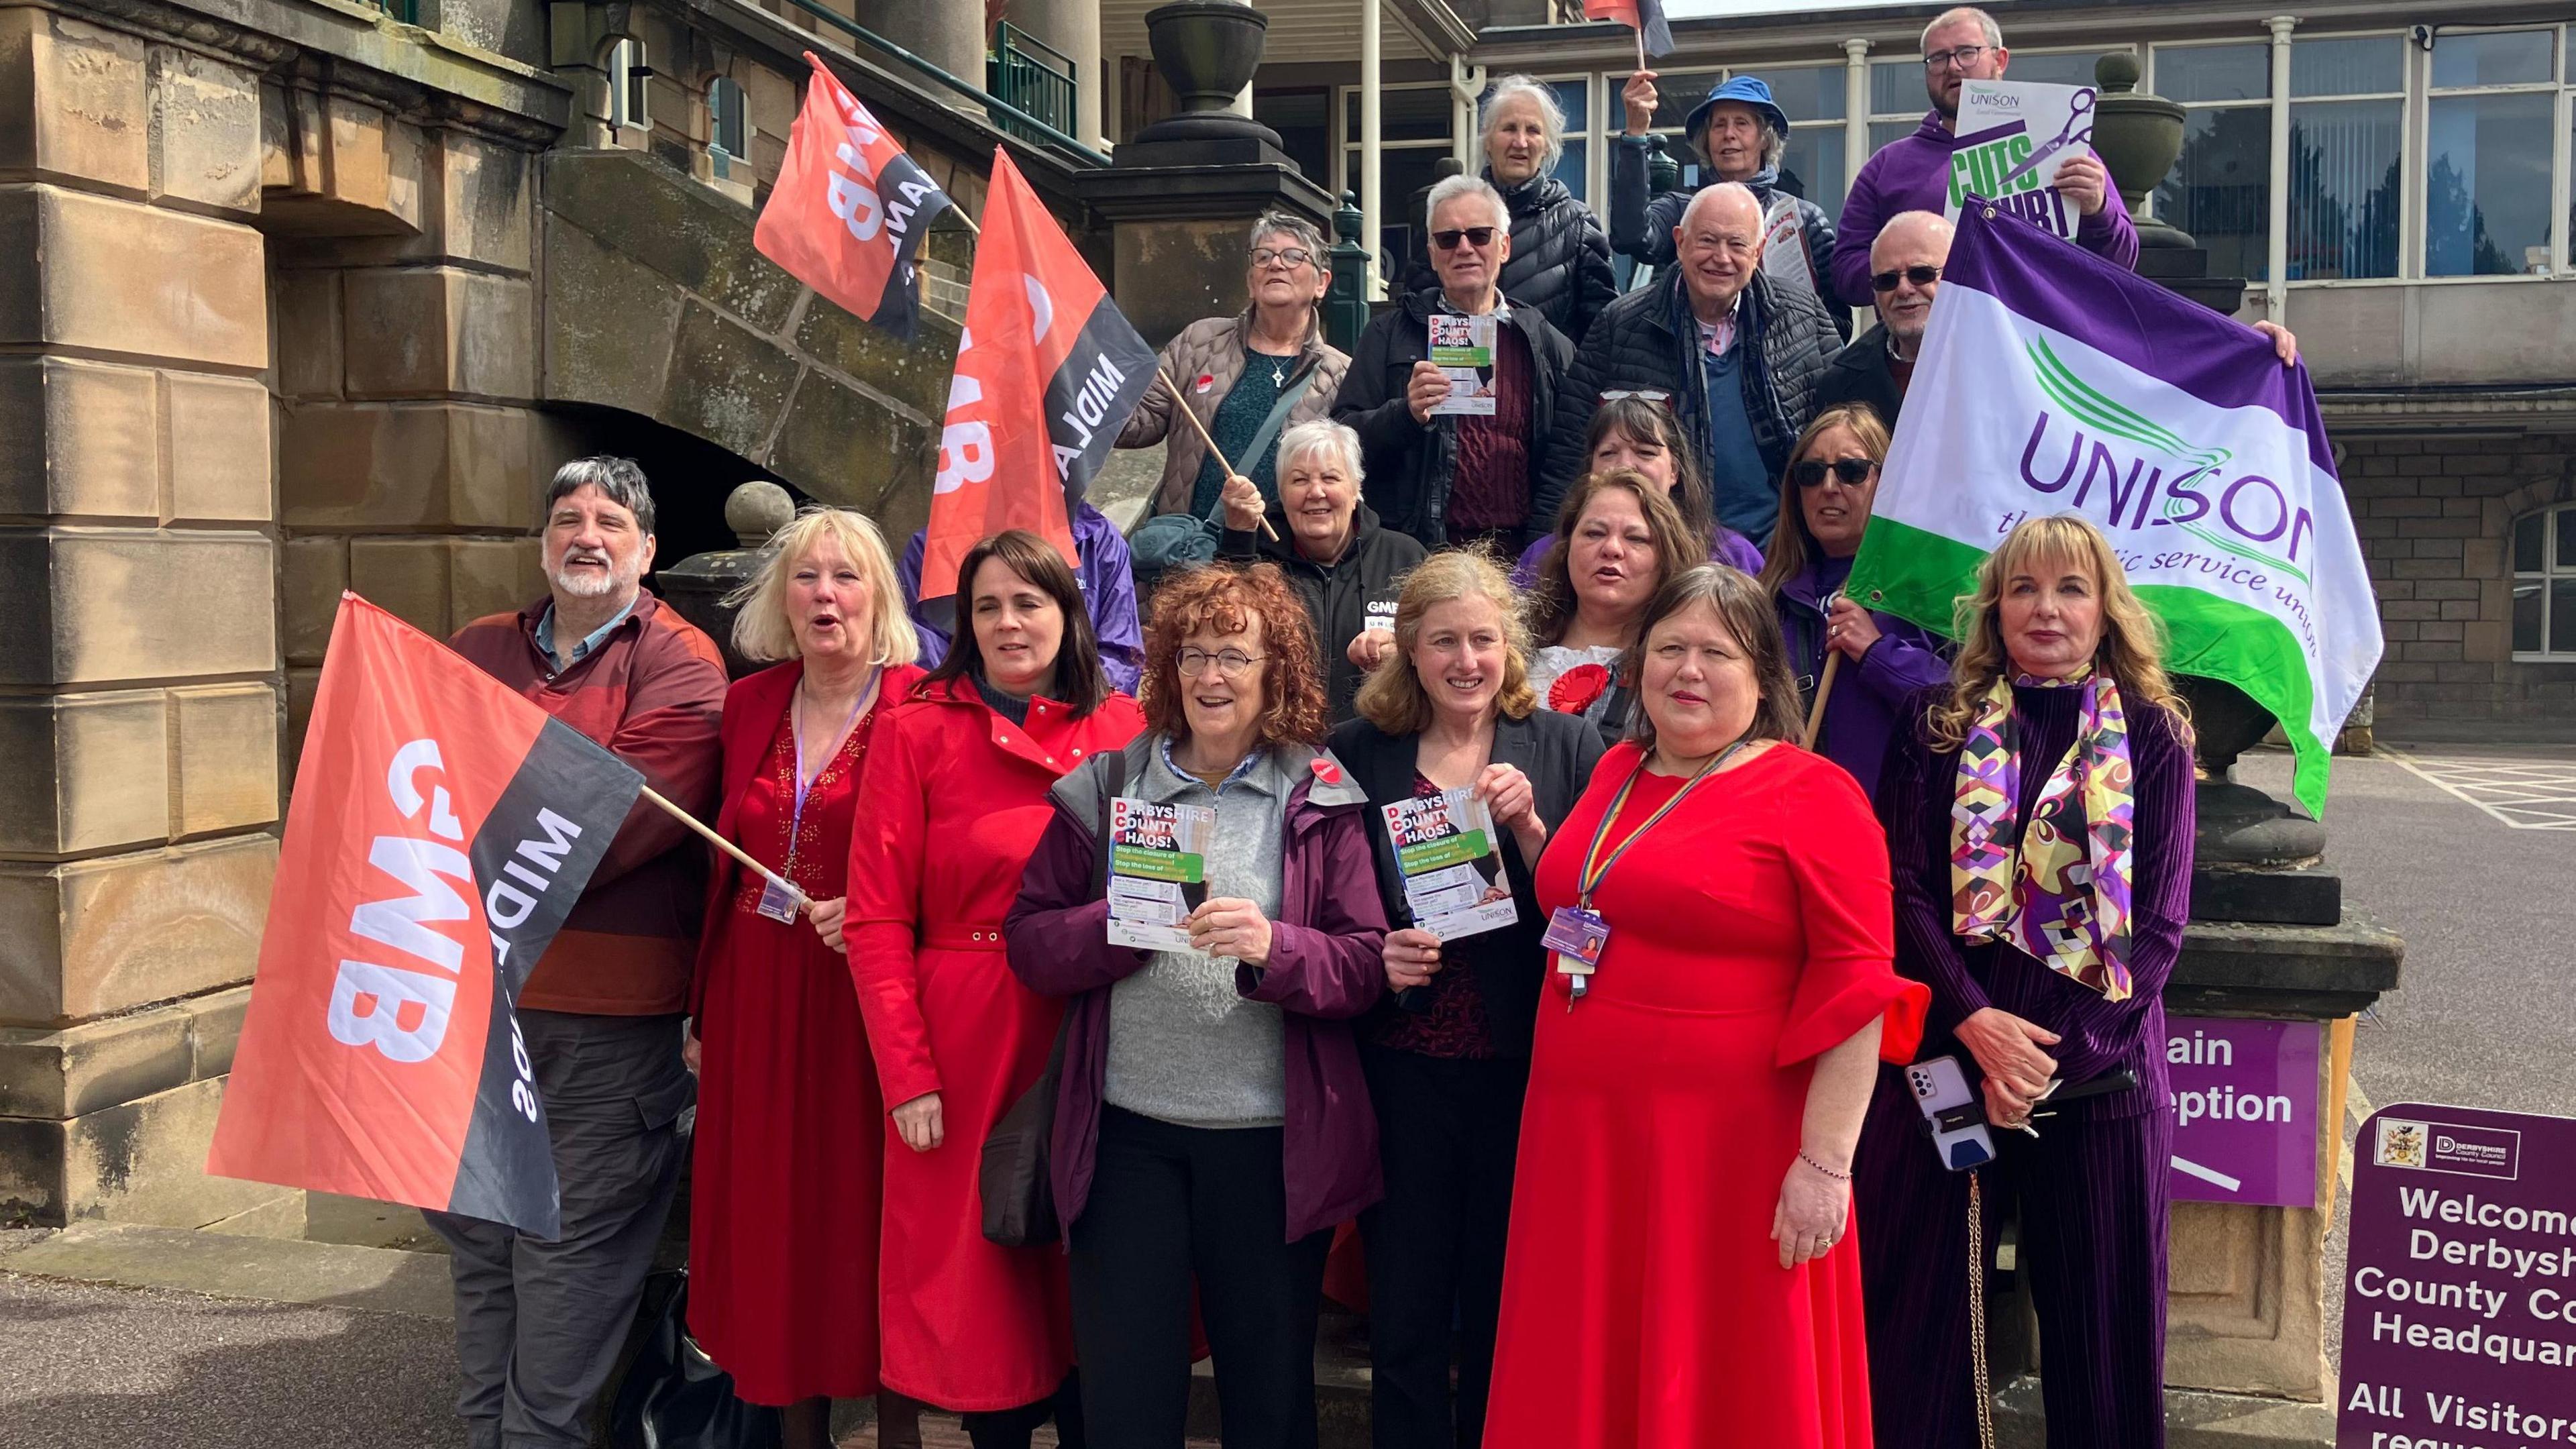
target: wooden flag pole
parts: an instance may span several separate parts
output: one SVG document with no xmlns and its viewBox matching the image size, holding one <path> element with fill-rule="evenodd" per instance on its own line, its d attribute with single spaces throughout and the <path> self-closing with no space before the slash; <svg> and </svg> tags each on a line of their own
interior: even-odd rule
<svg viewBox="0 0 2576 1449">
<path fill-rule="evenodd" d="M 793 883 L 768 868 L 648 785 L 639 786 L 641 796 L 666 812 L 741 864 L 780 886 L 792 894 L 801 905 L 811 905 L 811 900 Z"/>
<path fill-rule="evenodd" d="M 1844 657 L 1838 650 L 1829 653 L 1820 677 L 1817 693 L 1801 738 L 1801 747 L 1810 750 L 1814 748 L 1837 672 Z"/>
<path fill-rule="evenodd" d="M 1211 455 L 1230 476 L 1238 475 L 1238 471 L 1225 456 L 1206 426 L 1188 405 L 1184 394 L 1168 373 L 1158 363 L 1157 374 L 1162 383 L 1172 394 L 1177 412 L 1189 419 Z M 1262 532 L 1274 542 L 1279 541 L 1279 536 L 1268 520 L 1265 512 L 1259 519 Z"/>
</svg>

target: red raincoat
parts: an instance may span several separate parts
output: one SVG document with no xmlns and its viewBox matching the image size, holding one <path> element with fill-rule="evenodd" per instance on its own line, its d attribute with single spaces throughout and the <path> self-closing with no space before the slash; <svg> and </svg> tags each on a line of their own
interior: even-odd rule
<svg viewBox="0 0 2576 1449">
<path fill-rule="evenodd" d="M 880 1270 L 881 1382 L 889 1389 L 952 1411 L 1014 1408 L 1052 1394 L 1072 1362 L 1062 1249 L 997 1247 L 980 1235 L 979 1154 L 990 1127 L 1039 1076 L 1063 1011 L 1062 1003 L 1030 993 L 1008 969 L 1002 928 L 1028 859 L 1054 812 L 1046 794 L 1055 781 L 1099 752 L 1121 747 L 1143 727 L 1136 702 L 1118 694 L 1078 721 L 1057 701 L 1033 700 L 1025 729 L 986 706 L 971 683 L 936 683 L 881 724 L 864 777 L 852 844 L 846 935 L 860 1006 L 888 1109 L 937 1090 L 943 1098 L 944 1144 L 922 1153 L 907 1148 L 887 1118 Z"/>
</svg>

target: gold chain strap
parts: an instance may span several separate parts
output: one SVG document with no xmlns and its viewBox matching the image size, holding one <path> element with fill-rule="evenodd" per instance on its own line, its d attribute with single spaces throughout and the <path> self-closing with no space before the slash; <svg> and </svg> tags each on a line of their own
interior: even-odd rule
<svg viewBox="0 0 2576 1449">
<path fill-rule="evenodd" d="M 1972 1383 L 1981 1449 L 1995 1449 L 1996 1442 L 1987 1349 L 1982 1212 L 1981 1175 L 1972 1169 L 1969 1173 L 1968 1233 L 1968 1292 L 1971 1335 Z"/>
</svg>

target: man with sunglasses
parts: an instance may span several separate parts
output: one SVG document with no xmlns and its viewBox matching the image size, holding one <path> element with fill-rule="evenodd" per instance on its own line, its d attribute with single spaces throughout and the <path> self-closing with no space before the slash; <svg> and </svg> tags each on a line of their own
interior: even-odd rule
<svg viewBox="0 0 2576 1449">
<path fill-rule="evenodd" d="M 1548 527 L 1554 520 L 1533 514 L 1545 441 L 1553 425 L 1559 383 L 1572 360 L 1573 346 L 1536 308 L 1512 305 L 1498 283 L 1512 246 L 1506 202 L 1490 183 L 1464 175 L 1445 178 L 1432 188 L 1426 208 L 1431 263 L 1440 285 L 1411 293 L 1363 331 L 1332 409 L 1333 419 L 1357 431 L 1363 448 L 1363 498 L 1386 526 L 1410 535 L 1428 548 L 1487 541 L 1516 558 L 1532 527 Z M 1449 375 L 1430 361 L 1430 318 L 1440 315 L 1494 318 L 1491 414 L 1434 412 L 1450 393 Z"/>
<path fill-rule="evenodd" d="M 1960 90 L 1965 81 L 2001 79 L 2010 60 L 1998 23 L 1983 10 L 1959 6 L 1936 17 L 1921 35 L 1926 87 L 1932 107 L 1915 133 L 1884 146 L 1868 160 L 1853 181 L 1843 206 L 1833 254 L 1833 287 L 1854 307 L 1874 305 L 1872 249 L 1885 223 L 1910 210 L 1945 214 Z M 2077 244 L 2126 268 L 2136 266 L 2139 242 L 2124 205 L 2118 203 L 2101 162 L 2088 152 L 2063 162 L 2053 183 L 2079 210 Z"/>
<path fill-rule="evenodd" d="M 1919 354 L 1954 233 L 1953 225 L 1936 212 L 1909 211 L 1892 218 L 1880 232 L 1870 254 L 1870 283 L 1879 322 L 1833 356 L 1817 385 L 1817 411 L 1848 403 L 1866 404 L 1892 429 L 1895 424 Z"/>
</svg>

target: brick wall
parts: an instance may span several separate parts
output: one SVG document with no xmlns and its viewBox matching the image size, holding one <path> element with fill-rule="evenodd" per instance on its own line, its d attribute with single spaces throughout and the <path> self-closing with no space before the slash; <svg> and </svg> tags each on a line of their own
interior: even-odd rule
<svg viewBox="0 0 2576 1449">
<path fill-rule="evenodd" d="M 2576 663 L 2516 663 L 2510 651 L 2510 531 L 2514 520 L 2537 508 L 2576 498 L 2576 437 L 2542 434 L 2462 437 L 2431 433 L 2417 436 L 2357 437 L 2343 443 L 2340 468 L 2379 602 L 2387 646 L 2376 680 L 2377 718 L 2382 729 L 2422 721 L 2525 721 L 2576 716 Z"/>
</svg>

